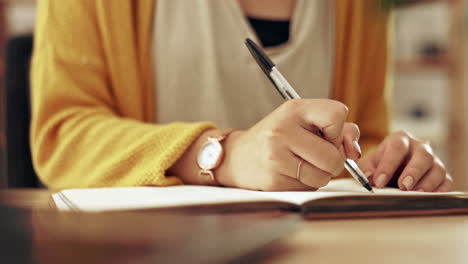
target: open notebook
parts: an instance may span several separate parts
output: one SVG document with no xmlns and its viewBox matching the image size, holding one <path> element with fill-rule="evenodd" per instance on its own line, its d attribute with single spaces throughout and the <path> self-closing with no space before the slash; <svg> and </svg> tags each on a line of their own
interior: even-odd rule
<svg viewBox="0 0 468 264">
<path fill-rule="evenodd" d="M 468 213 L 468 193 L 455 192 L 441 193 L 404 192 L 397 189 L 374 189 L 375 194 L 370 193 L 351 179 L 333 180 L 325 187 L 315 192 L 269 192 L 253 191 L 230 188 L 202 186 L 140 187 L 118 188 L 70 189 L 55 193 L 52 197 L 56 207 L 61 210 L 86 211 L 130 210 L 143 209 L 192 209 L 199 210 L 208 209 L 226 211 L 278 209 L 302 212 L 306 217 L 315 218 L 371 216 L 414 215 Z"/>
</svg>

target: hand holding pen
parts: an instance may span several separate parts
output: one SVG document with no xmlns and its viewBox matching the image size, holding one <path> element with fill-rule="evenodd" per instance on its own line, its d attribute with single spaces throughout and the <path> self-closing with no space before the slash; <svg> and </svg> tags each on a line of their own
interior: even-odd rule
<svg viewBox="0 0 468 264">
<path fill-rule="evenodd" d="M 321 99 L 305 99 L 301 100 L 288 100 L 248 130 L 232 132 L 225 143 L 226 155 L 222 166 L 215 171 L 219 183 L 224 186 L 267 191 L 302 191 L 315 190 L 326 185 L 334 177 L 340 174 L 344 170 L 343 155 L 338 145 L 343 145 L 343 140 L 347 142 L 344 146 L 347 156 L 356 159 L 360 157 L 360 151 L 352 142 L 359 140 L 359 132 L 356 126 L 345 122 L 347 115 L 347 107 L 336 101 Z M 325 128 L 324 133 L 328 141 L 316 134 L 314 124 Z"/>
<path fill-rule="evenodd" d="M 245 131 L 236 131 L 230 134 L 224 144 L 226 152 L 224 162 L 215 172 L 218 181 L 221 185 L 249 189 L 269 191 L 300 191 L 315 190 L 328 184 L 332 177 L 339 175 L 344 169 L 344 152 L 348 158 L 357 159 L 361 156 L 359 147 L 356 143 L 359 139 L 359 131 L 356 125 L 346 122 L 348 110 L 346 106 L 337 101 L 325 99 L 303 99 L 301 100 L 288 100 L 249 129 Z M 316 129 L 321 128 L 322 136 Z"/>
<path fill-rule="evenodd" d="M 246 44 L 253 57 L 254 57 L 260 67 L 283 98 L 287 100 L 300 99 L 300 97 L 281 73 L 277 69 L 275 65 L 261 49 L 251 40 L 247 38 Z M 343 126 L 342 131 L 338 130 L 333 131 L 336 133 L 330 133 L 330 127 L 336 125 L 340 126 L 345 120 L 333 120 L 338 122 L 334 124 L 325 125 L 316 120 L 314 121 L 309 124 L 307 124 L 309 130 L 335 145 L 338 149 L 344 146 L 344 154 L 347 155 L 346 150 L 354 148 L 360 152 L 360 147 L 355 139 L 352 144 L 345 138 L 340 135 L 346 129 L 353 129 L 359 131 L 356 125 L 347 123 L 348 127 Z M 364 174 L 353 160 L 347 158 L 344 162 L 345 167 L 354 178 L 364 187 L 369 191 L 373 192 L 372 188 Z M 298 175 L 300 175 L 300 170 L 305 162 L 302 158 L 298 165 Z M 326 115 L 330 109 L 322 108 L 327 110 L 325 111 L 321 110 L 320 113 Z M 346 114 L 337 115 L 342 117 L 347 115 L 347 108 Z"/>
</svg>

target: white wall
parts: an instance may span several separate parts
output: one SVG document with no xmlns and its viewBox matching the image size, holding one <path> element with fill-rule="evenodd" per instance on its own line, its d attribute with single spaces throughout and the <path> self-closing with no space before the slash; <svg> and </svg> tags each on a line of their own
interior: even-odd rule
<svg viewBox="0 0 468 264">
<path fill-rule="evenodd" d="M 14 35 L 27 34 L 32 32 L 34 28 L 35 19 L 36 15 L 36 5 L 29 3 L 16 3 L 15 4 L 13 0 L 12 3 L 8 5 L 7 12 L 7 16 L 8 30 L 9 34 Z"/>
</svg>

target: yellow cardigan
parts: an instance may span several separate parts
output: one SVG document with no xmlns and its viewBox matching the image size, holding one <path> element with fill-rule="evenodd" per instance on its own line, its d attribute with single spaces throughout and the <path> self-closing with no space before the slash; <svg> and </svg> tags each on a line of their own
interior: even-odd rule
<svg viewBox="0 0 468 264">
<path fill-rule="evenodd" d="M 125 0 L 82 0 L 78 1 L 40 0 L 39 5 L 32 69 L 32 109 L 31 144 L 34 166 L 43 183 L 53 188 L 155 185 L 163 186 L 183 183 L 178 177 L 165 175 L 166 170 L 172 166 L 201 132 L 213 126 L 209 122 L 191 123 L 176 123 L 161 125 L 155 123 L 153 111 L 153 79 L 151 47 L 151 28 L 153 20 L 154 0 L 129 1 Z M 336 0 L 336 40 L 333 98 L 344 102 L 350 108 L 349 121 L 357 123 L 361 129 L 363 148 L 368 149 L 378 143 L 388 132 L 388 114 L 384 91 L 385 87 L 387 66 L 387 14 L 380 13 L 375 9 L 373 0 Z"/>
</svg>

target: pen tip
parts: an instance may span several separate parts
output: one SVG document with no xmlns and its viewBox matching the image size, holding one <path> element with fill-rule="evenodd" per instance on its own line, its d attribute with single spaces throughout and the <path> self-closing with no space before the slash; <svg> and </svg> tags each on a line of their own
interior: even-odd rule
<svg viewBox="0 0 468 264">
<path fill-rule="evenodd" d="M 367 184 L 364 185 L 364 186 L 369 192 L 374 193 L 375 193 L 372 187 L 367 183 Z"/>
</svg>

